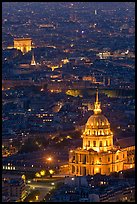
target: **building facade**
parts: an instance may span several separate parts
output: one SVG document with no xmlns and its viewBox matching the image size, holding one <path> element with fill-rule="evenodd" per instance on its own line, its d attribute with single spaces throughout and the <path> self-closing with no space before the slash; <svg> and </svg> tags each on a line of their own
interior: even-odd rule
<svg viewBox="0 0 137 204">
<path fill-rule="evenodd" d="M 93 175 L 97 173 L 109 175 L 112 172 L 117 172 L 134 167 L 134 156 L 135 146 L 121 148 L 118 144 L 117 146 L 113 144 L 113 134 L 110 128 L 110 124 L 107 118 L 102 114 L 101 105 L 99 101 L 98 100 L 98 92 L 97 90 L 96 97 L 96 101 L 94 104 L 94 115 L 90 116 L 86 124 L 85 129 L 85 130 L 82 136 L 83 140 L 83 146 L 82 148 L 78 148 L 74 150 L 70 150 L 69 157 L 69 172 L 70 174 L 79 176 L 88 175 L 88 174 Z"/>
<path fill-rule="evenodd" d="M 25 181 L 19 176 L 14 175 L 4 174 L 2 180 L 2 191 L 3 197 L 2 195 L 3 201 L 8 200 L 10 201 L 8 202 L 19 202 L 23 201 L 23 200 L 26 196 L 26 188 Z"/>
<path fill-rule="evenodd" d="M 20 51 L 24 54 L 30 51 L 31 51 L 32 45 L 32 39 L 30 38 L 15 38 L 14 41 L 14 48 L 19 49 L 17 50 L 22 50 Z"/>
</svg>

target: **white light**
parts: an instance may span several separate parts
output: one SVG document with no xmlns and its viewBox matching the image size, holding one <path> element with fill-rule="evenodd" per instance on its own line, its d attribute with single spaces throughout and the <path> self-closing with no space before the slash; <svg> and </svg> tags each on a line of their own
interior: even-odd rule
<svg viewBox="0 0 137 204">
<path fill-rule="evenodd" d="M 55 185 L 55 183 L 51 183 L 51 185 Z"/>
<path fill-rule="evenodd" d="M 74 178 L 70 179 L 73 180 L 74 180 Z"/>
<path fill-rule="evenodd" d="M 33 165 L 32 166 L 33 168 Z"/>
</svg>

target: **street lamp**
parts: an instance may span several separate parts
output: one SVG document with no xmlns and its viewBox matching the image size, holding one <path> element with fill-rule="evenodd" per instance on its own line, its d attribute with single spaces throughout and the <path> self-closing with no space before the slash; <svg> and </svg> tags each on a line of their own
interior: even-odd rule
<svg viewBox="0 0 137 204">
<path fill-rule="evenodd" d="M 53 176 L 51 175 L 55 172 L 52 170 L 53 169 L 49 170 L 50 176 L 51 177 Z"/>
<path fill-rule="evenodd" d="M 41 170 L 40 172 L 41 176 L 44 176 L 45 174 L 45 170 Z"/>
<path fill-rule="evenodd" d="M 48 161 L 52 161 L 52 158 L 50 157 L 47 158 Z"/>
</svg>

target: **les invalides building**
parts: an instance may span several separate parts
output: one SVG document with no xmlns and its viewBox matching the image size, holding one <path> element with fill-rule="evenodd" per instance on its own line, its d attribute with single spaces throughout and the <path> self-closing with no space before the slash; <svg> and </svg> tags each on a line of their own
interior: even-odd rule
<svg viewBox="0 0 137 204">
<path fill-rule="evenodd" d="M 135 147 L 133 143 L 129 137 L 129 139 L 131 146 L 130 146 L 128 141 L 126 138 L 127 145 L 123 144 L 119 145 L 114 145 L 113 142 L 113 134 L 110 128 L 110 124 L 107 118 L 102 114 L 101 105 L 99 101 L 98 100 L 98 92 L 97 90 L 96 97 L 96 101 L 94 104 L 94 114 L 90 116 L 86 124 L 85 129 L 85 130 L 82 136 L 83 140 L 83 146 L 82 148 L 78 148 L 74 150 L 71 150 L 69 154 L 69 173 L 73 175 L 81 176 L 88 175 L 93 175 L 97 173 L 109 175 L 112 172 L 118 172 L 126 169 L 133 168 L 134 168 L 134 163 Z"/>
</svg>

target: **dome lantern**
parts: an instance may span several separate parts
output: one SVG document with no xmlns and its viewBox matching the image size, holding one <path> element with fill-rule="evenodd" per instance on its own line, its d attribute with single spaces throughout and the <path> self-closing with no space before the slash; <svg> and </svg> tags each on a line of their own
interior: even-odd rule
<svg viewBox="0 0 137 204">
<path fill-rule="evenodd" d="M 102 112 L 101 107 L 100 109 L 101 104 L 98 100 L 98 90 L 97 88 L 96 95 L 96 100 L 94 104 L 94 114 L 100 114 Z"/>
</svg>

